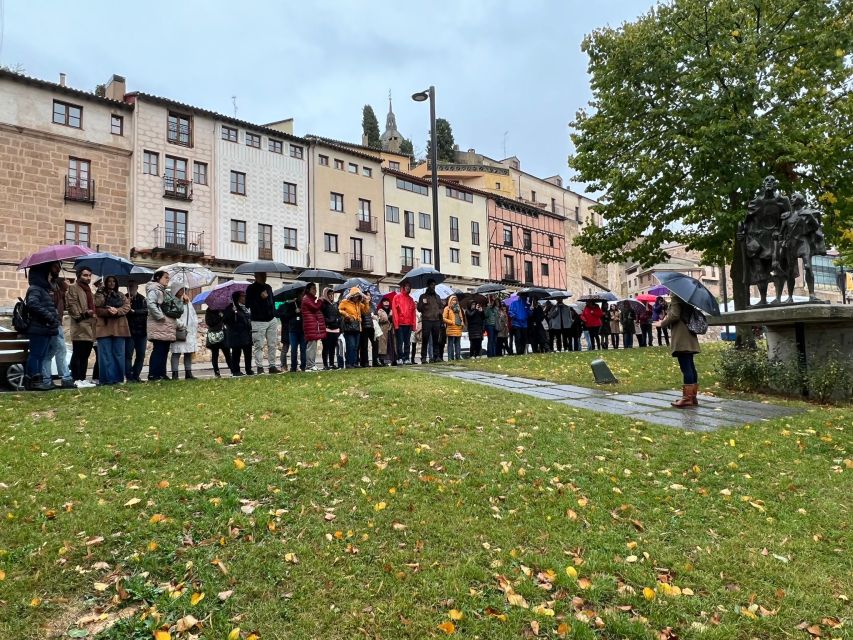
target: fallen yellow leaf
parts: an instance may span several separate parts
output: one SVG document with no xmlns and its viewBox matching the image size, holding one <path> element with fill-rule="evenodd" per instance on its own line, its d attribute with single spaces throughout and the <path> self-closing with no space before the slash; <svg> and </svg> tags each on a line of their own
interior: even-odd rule
<svg viewBox="0 0 853 640">
<path fill-rule="evenodd" d="M 560 638 L 565 638 L 567 634 L 571 631 L 571 626 L 564 622 L 558 625 L 557 629 L 557 633 Z"/>
<path fill-rule="evenodd" d="M 449 616 L 452 620 L 457 621 L 462 620 L 464 616 L 463 612 L 460 611 L 456 609 L 451 609 L 449 612 Z"/>
<path fill-rule="evenodd" d="M 166 520 L 166 516 L 163 514 L 159 513 L 155 513 L 150 517 L 149 522 L 152 524 L 156 524 L 162 522 Z"/>
<path fill-rule="evenodd" d="M 5 580 L 6 576 L 6 575 L 5 571 L 1 570 L 0 571 L 0 581 L 1 581 Z"/>
<path fill-rule="evenodd" d="M 99 592 L 103 592 L 107 590 L 109 586 L 107 583 L 99 582 L 95 582 L 94 585 L 95 590 Z"/>
<path fill-rule="evenodd" d="M 157 487 L 160 489 L 164 489 L 169 488 L 170 484 L 168 480 L 162 480 L 158 482 Z"/>
<path fill-rule="evenodd" d="M 567 566 L 565 570 L 567 575 L 572 578 L 575 579 L 577 578 L 578 574 L 577 570 L 572 566 Z"/>
<path fill-rule="evenodd" d="M 643 595 L 646 600 L 651 601 L 655 599 L 656 595 L 655 590 L 649 587 L 643 587 Z"/>
<path fill-rule="evenodd" d="M 577 582 L 579 587 L 583 590 L 589 589 L 590 588 L 592 584 L 590 580 L 588 578 L 582 577 L 583 578 L 579 578 Z"/>
<path fill-rule="evenodd" d="M 549 617 L 553 617 L 555 614 L 554 610 L 545 606 L 543 603 L 532 608 L 531 611 L 535 614 Z"/>
<path fill-rule="evenodd" d="M 240 628 L 236 626 L 229 634 L 227 640 L 240 640 Z"/>
<path fill-rule="evenodd" d="M 30 603 L 30 607 L 39 607 L 42 603 L 42 599 L 38 597 L 33 597 Z"/>
<path fill-rule="evenodd" d="M 154 632 L 154 640 L 171 640 L 172 636 L 168 629 L 159 629 Z"/>
<path fill-rule="evenodd" d="M 374 506 L 375 511 L 380 511 L 385 509 L 387 505 L 384 501 L 376 504 Z"/>
<path fill-rule="evenodd" d="M 142 499 L 138 498 L 133 498 L 129 500 L 123 505 L 126 507 L 130 507 L 140 503 Z"/>
<path fill-rule="evenodd" d="M 244 461 L 240 458 L 236 458 L 232 461 L 234 465 L 237 470 L 241 470 L 245 469 L 246 465 Z"/>
<path fill-rule="evenodd" d="M 153 541 L 151 541 L 147 544 L 147 548 L 149 552 L 151 552 L 156 551 L 159 546 L 157 542 Z"/>
<path fill-rule="evenodd" d="M 438 629 L 442 631 L 447 635 L 453 635 L 455 632 L 455 625 L 450 621 L 446 621 L 443 623 L 438 625 Z"/>
<path fill-rule="evenodd" d="M 191 599 L 191 606 L 195 606 L 205 598 L 205 593 L 201 592 L 201 593 L 197 592 L 192 594 Z"/>
</svg>

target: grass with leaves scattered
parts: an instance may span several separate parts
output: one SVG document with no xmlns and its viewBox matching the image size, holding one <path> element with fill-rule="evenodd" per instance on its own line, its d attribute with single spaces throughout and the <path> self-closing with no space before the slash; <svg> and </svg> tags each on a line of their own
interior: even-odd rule
<svg viewBox="0 0 853 640">
<path fill-rule="evenodd" d="M 712 433 L 687 433 L 449 380 L 407 369 L 174 382 L 48 395 L 5 395 L 0 398 L 0 638 L 94 637 L 100 640 L 174 639 L 277 638 L 516 638 L 535 633 L 547 638 L 807 638 L 801 622 L 830 638 L 848 634 L 853 583 L 850 558 L 851 408 L 813 408 L 795 417 Z M 128 618 L 105 630 L 120 614 Z"/>
</svg>

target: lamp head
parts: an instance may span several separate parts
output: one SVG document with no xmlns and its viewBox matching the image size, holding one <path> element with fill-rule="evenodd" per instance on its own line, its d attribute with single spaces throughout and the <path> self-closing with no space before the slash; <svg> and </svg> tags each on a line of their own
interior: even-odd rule
<svg viewBox="0 0 853 640">
<path fill-rule="evenodd" d="M 429 95 L 428 91 L 422 91 L 412 95 L 412 99 L 417 102 L 423 102 L 429 100 Z"/>
</svg>

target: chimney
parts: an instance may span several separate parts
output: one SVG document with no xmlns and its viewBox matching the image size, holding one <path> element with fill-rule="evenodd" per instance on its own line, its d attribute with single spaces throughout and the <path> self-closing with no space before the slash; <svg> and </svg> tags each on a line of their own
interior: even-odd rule
<svg viewBox="0 0 853 640">
<path fill-rule="evenodd" d="M 470 154 L 475 154 L 476 152 L 475 148 L 469 148 L 467 152 Z"/>
<path fill-rule="evenodd" d="M 125 77 L 113 74 L 107 84 L 105 90 L 105 97 L 113 100 L 123 102 L 126 91 L 126 82 Z"/>
<path fill-rule="evenodd" d="M 363 134 L 362 137 L 362 143 L 361 141 L 362 146 L 368 146 L 368 136 L 365 134 Z"/>
<path fill-rule="evenodd" d="M 63 72 L 60 73 L 59 84 L 62 88 L 66 86 L 66 74 Z"/>
</svg>

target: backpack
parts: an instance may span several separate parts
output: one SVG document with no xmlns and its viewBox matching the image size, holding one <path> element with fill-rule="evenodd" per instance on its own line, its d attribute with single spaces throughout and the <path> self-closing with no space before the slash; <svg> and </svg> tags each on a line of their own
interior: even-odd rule
<svg viewBox="0 0 853 640">
<path fill-rule="evenodd" d="M 707 333 L 708 325 L 703 313 L 697 309 L 691 307 L 691 312 L 686 324 L 687 327 L 690 332 L 695 335 L 703 335 Z"/>
<path fill-rule="evenodd" d="M 24 299 L 19 297 L 13 309 L 12 324 L 15 330 L 21 333 L 27 332 L 30 326 L 30 316 L 28 307 Z"/>
<path fill-rule="evenodd" d="M 163 313 L 168 317 L 174 319 L 180 318 L 183 314 L 183 308 L 178 304 L 178 300 L 171 294 L 164 293 L 164 298 L 163 302 L 160 306 Z"/>
</svg>

